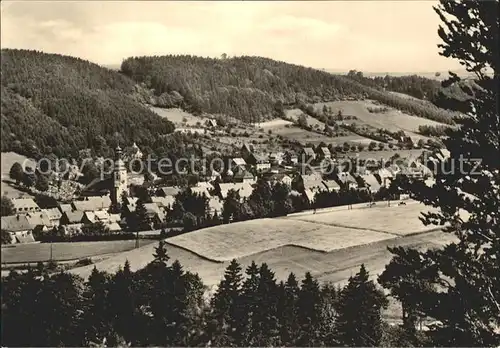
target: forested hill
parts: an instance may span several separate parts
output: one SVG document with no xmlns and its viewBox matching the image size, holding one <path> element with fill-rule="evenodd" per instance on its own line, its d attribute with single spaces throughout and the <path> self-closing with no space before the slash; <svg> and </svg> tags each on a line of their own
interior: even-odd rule
<svg viewBox="0 0 500 348">
<path fill-rule="evenodd" d="M 375 85 L 371 86 L 346 76 L 336 75 L 323 71 L 264 58 L 243 56 L 224 59 L 205 58 L 185 55 L 181 56 L 132 57 L 123 61 L 121 68 L 122 73 L 154 90 L 156 97 L 151 100 L 159 107 L 182 107 L 192 112 L 202 112 L 226 114 L 250 122 L 256 122 L 277 116 L 282 105 L 288 106 L 306 103 L 365 97 L 370 98 L 414 115 L 447 123 L 452 121 L 449 113 L 430 104 L 396 96 L 381 90 Z"/>
<path fill-rule="evenodd" d="M 133 141 L 146 146 L 151 146 L 164 134 L 172 133 L 174 127 L 172 123 L 158 116 L 141 103 L 144 99 L 133 81 L 120 73 L 77 58 L 25 50 L 1 49 L 1 102 L 2 108 L 1 151 L 14 151 L 32 156 L 52 153 L 58 156 L 76 155 L 79 150 L 89 147 L 99 154 L 105 155 L 118 143 L 128 145 Z"/>
</svg>

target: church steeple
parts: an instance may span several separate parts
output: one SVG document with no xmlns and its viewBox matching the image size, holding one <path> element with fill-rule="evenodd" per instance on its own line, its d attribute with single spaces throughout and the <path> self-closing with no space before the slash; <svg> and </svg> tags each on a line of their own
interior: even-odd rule
<svg viewBox="0 0 500 348">
<path fill-rule="evenodd" d="M 128 191 L 128 187 L 127 172 L 125 164 L 122 158 L 122 150 L 118 144 L 115 150 L 115 158 L 113 174 L 113 186 L 112 190 L 111 199 L 115 205 L 116 204 L 120 203 L 122 194 Z"/>
</svg>

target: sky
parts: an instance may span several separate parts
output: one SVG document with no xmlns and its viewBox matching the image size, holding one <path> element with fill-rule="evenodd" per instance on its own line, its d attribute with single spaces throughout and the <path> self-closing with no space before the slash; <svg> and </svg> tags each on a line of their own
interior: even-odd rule
<svg viewBox="0 0 500 348">
<path fill-rule="evenodd" d="M 180 54 L 219 57 L 224 53 L 230 56 L 250 55 L 261 56 L 316 68 L 338 71 L 358 70 L 368 72 L 433 72 L 461 69 L 457 61 L 439 56 L 437 29 L 441 21 L 431 7 L 438 2 L 405 0 L 395 1 L 208 1 L 201 2 L 191 1 L 9 1 L 2 0 L 1 5 L 1 48 L 32 49 L 80 57 L 102 65 L 116 65 L 129 56 Z"/>
</svg>

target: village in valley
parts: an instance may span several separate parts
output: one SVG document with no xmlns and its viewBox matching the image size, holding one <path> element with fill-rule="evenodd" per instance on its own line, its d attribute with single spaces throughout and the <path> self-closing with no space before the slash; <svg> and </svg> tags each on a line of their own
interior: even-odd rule
<svg viewBox="0 0 500 348">
<path fill-rule="evenodd" d="M 34 2 L 2 1 L 1 97 L 1 347 L 336 347 L 500 347 L 500 120 L 498 116 L 498 0 L 265 2 L 81 1 Z"/>
</svg>

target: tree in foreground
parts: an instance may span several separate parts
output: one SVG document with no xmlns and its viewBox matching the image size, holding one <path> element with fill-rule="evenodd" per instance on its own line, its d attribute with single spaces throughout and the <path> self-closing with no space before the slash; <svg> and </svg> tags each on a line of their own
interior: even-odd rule
<svg viewBox="0 0 500 348">
<path fill-rule="evenodd" d="M 354 277 L 350 277 L 347 286 L 340 292 L 339 297 L 337 310 L 338 314 L 336 327 L 337 335 L 340 345 L 347 346 L 364 347 L 379 346 L 382 338 L 382 327 L 381 310 L 387 306 L 388 302 L 382 291 L 376 288 L 375 284 L 369 280 L 369 275 L 363 264 L 358 272 Z"/>
<path fill-rule="evenodd" d="M 431 286 L 421 289 L 414 295 L 420 298 L 419 309 L 423 315 L 438 321 L 440 325 L 431 325 L 430 334 L 435 345 L 459 346 L 497 346 L 500 342 L 500 149 L 499 141 L 500 125 L 498 109 L 499 19 L 498 15 L 499 1 L 441 0 L 435 9 L 445 26 L 437 31 L 443 42 L 439 47 L 443 49 L 441 55 L 457 59 L 470 72 L 475 74 L 474 90 L 453 73 L 446 84 L 457 83 L 469 97 L 465 100 L 448 102 L 448 106 L 465 114 L 455 120 L 459 127 L 447 129 L 444 144 L 450 152 L 450 157 L 437 168 L 435 185 L 430 189 L 421 183 L 410 183 L 410 189 L 416 199 L 439 210 L 432 213 L 425 213 L 421 219 L 425 224 L 446 225 L 445 232 L 452 234 L 458 239 L 440 250 L 418 252 L 419 257 L 415 258 L 400 250 L 393 251 L 401 261 L 405 260 L 407 266 L 402 268 L 387 267 L 383 277 L 394 282 L 401 280 L 403 284 L 409 279 L 409 272 L 415 272 L 420 262 L 427 269 L 435 268 L 435 272 L 420 272 L 420 281 L 427 280 Z"/>
</svg>

